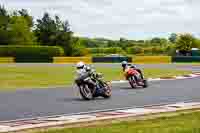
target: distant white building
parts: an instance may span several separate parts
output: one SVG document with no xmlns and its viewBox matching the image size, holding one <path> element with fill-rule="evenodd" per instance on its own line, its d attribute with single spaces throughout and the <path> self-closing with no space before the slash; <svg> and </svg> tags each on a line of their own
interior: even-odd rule
<svg viewBox="0 0 200 133">
<path fill-rule="evenodd" d="M 193 48 L 190 50 L 200 50 L 197 48 Z"/>
</svg>

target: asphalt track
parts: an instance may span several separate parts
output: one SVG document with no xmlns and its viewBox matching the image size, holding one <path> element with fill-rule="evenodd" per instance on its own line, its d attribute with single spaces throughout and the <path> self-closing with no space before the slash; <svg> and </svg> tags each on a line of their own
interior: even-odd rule
<svg viewBox="0 0 200 133">
<path fill-rule="evenodd" d="M 74 87 L 56 88 L 41 90 L 34 90 L 36 89 L 28 90 L 19 90 L 15 92 L 0 92 L 0 121 L 19 119 L 53 115 L 70 114 L 75 113 L 86 112 L 90 111 L 111 109 L 129 107 L 136 107 L 140 106 L 156 104 L 165 103 L 171 103 L 185 101 L 189 101 L 200 102 L 200 78 L 194 78 L 192 79 L 187 79 L 168 81 L 158 81 L 150 82 L 150 86 L 145 89 L 130 89 L 129 85 L 124 83 L 122 84 L 113 84 L 112 97 L 109 99 L 105 99 L 99 98 L 95 100 L 89 101 L 85 101 L 81 100 L 78 93 L 78 89 Z M 170 65 L 158 65 L 140 65 L 140 67 L 167 68 L 185 69 L 195 71 L 200 71 L 200 66 L 192 66 L 186 65 L 182 66 Z M 118 67 L 118 65 L 102 64 L 98 64 L 98 65 L 113 67 Z M 29 66 L 31 64 L 17 64 L 20 65 L 25 65 Z M 40 64 L 43 65 L 51 65 L 49 64 Z M 59 66 L 58 64 L 54 67 Z"/>
</svg>

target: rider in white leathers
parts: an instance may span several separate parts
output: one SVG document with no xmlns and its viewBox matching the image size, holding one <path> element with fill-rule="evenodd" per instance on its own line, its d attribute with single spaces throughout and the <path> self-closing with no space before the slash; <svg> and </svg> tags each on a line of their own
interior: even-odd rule
<svg viewBox="0 0 200 133">
<path fill-rule="evenodd" d="M 84 77 L 97 78 L 98 75 L 93 68 L 92 70 L 91 67 L 86 65 L 84 62 L 78 62 L 76 65 L 77 70 L 76 73 L 77 71 L 77 76 L 76 81 Z M 92 80 L 90 80 L 90 83 L 94 85 L 95 87 L 96 85 L 96 83 Z"/>
</svg>

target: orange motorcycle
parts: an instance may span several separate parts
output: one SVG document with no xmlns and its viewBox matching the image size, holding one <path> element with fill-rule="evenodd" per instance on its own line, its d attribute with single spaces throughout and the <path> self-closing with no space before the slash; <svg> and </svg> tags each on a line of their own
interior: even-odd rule
<svg viewBox="0 0 200 133">
<path fill-rule="evenodd" d="M 126 80 L 128 80 L 130 85 L 131 85 L 132 88 L 136 88 L 141 86 L 141 87 L 145 88 L 148 87 L 147 80 L 146 80 L 142 78 L 141 77 L 140 73 L 135 69 L 133 68 L 129 68 L 125 70 L 124 74 L 126 78 Z"/>
</svg>

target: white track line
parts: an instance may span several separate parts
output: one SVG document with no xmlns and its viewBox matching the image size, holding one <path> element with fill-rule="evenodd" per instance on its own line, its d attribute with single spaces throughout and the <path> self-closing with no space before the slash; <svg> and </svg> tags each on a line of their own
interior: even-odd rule
<svg viewBox="0 0 200 133">
<path fill-rule="evenodd" d="M 196 73 L 198 74 L 190 74 L 186 76 L 174 76 L 173 78 L 173 76 L 170 78 L 148 78 L 147 80 L 151 82 L 152 81 L 156 81 L 171 80 L 186 79 L 197 78 L 195 77 L 200 77 L 200 73 Z M 111 81 L 111 83 L 115 84 L 124 83 L 128 83 L 128 81 L 126 80 L 121 80 L 117 81 Z"/>
</svg>

